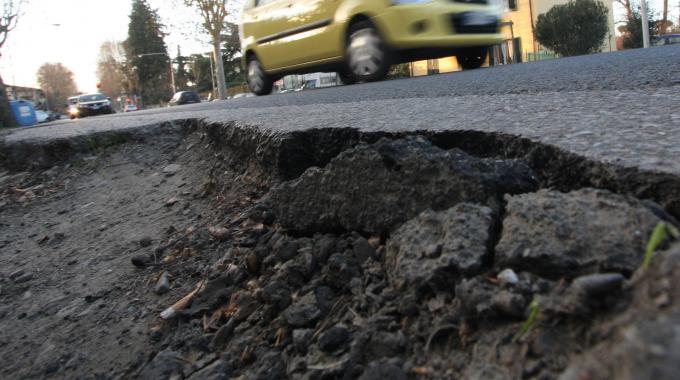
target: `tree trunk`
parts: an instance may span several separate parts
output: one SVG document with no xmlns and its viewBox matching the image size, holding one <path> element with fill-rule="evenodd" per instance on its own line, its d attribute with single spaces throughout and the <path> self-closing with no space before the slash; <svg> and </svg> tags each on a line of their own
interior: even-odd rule
<svg viewBox="0 0 680 380">
<path fill-rule="evenodd" d="M 661 26 L 662 28 L 661 32 L 663 33 L 667 32 L 668 24 L 668 0 L 664 0 L 663 3 L 663 11 L 662 16 L 663 14 Z"/>
<path fill-rule="evenodd" d="M 219 36 L 217 38 L 213 38 L 213 51 L 215 63 L 215 74 L 217 78 L 217 82 L 218 98 L 223 100 L 227 98 L 227 93 L 223 62 L 222 57 L 220 45 Z"/>
<path fill-rule="evenodd" d="M 7 95 L 6 88 L 3 81 L 0 75 L 0 122 L 2 127 L 13 127 L 17 125 L 16 120 L 12 112 Z"/>
</svg>

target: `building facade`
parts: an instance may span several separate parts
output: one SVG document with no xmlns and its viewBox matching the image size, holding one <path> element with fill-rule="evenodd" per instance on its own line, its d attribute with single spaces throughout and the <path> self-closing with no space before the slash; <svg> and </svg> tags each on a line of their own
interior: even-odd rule
<svg viewBox="0 0 680 380">
<path fill-rule="evenodd" d="M 26 100 L 32 102 L 37 109 L 41 109 L 46 110 L 49 108 L 47 103 L 47 99 L 43 90 L 36 88 L 25 87 L 9 85 L 6 85 L 6 90 L 7 96 L 9 101 L 18 100 Z"/>
</svg>

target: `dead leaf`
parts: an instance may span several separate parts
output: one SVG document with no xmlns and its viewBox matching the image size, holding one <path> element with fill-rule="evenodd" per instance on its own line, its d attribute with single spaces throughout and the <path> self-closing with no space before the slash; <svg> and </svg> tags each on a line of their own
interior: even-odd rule
<svg viewBox="0 0 680 380">
<path fill-rule="evenodd" d="M 369 237 L 368 242 L 369 244 L 372 248 L 377 249 L 380 245 L 381 240 L 379 236 Z"/>
</svg>

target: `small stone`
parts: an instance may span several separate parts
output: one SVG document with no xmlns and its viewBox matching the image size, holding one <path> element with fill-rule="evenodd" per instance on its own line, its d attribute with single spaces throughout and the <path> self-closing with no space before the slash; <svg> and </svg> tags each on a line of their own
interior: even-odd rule
<svg viewBox="0 0 680 380">
<path fill-rule="evenodd" d="M 168 177 L 175 175 L 180 169 L 182 167 L 178 164 L 169 164 L 171 165 L 167 165 L 163 170 L 163 173 Z"/>
<path fill-rule="evenodd" d="M 318 344 L 320 349 L 325 352 L 331 352 L 336 350 L 344 345 L 350 338 L 350 334 L 347 328 L 340 326 L 335 326 L 320 335 Z"/>
<path fill-rule="evenodd" d="M 394 380 L 407 380 L 408 378 L 402 369 L 398 367 L 393 364 L 381 362 L 372 362 L 366 369 L 359 378 L 359 380 L 381 380 L 385 379 Z"/>
<path fill-rule="evenodd" d="M 655 305 L 659 308 L 663 308 L 667 306 L 671 303 L 668 293 L 665 292 L 655 298 L 654 301 Z"/>
<path fill-rule="evenodd" d="M 148 266 L 149 264 L 149 258 L 145 255 L 136 255 L 131 258 L 131 262 L 134 266 L 142 268 Z"/>
<path fill-rule="evenodd" d="M 332 255 L 328 260 L 328 263 L 326 269 L 326 280 L 327 284 L 336 289 L 342 289 L 348 287 L 352 279 L 360 276 L 360 269 L 356 261 L 349 250 L 349 254 L 341 254 L 337 253 Z"/>
<path fill-rule="evenodd" d="M 23 275 L 26 272 L 22 269 L 20 269 L 16 271 L 11 273 L 9 276 L 9 279 L 13 281 L 17 278 Z"/>
<path fill-rule="evenodd" d="M 33 279 L 33 274 L 29 272 L 26 272 L 21 275 L 16 277 L 13 279 L 14 283 L 18 284 L 22 283 L 27 282 Z"/>
<path fill-rule="evenodd" d="M 270 226 L 274 223 L 275 219 L 275 215 L 270 211 L 264 211 L 262 215 L 262 223 L 266 226 Z"/>
<path fill-rule="evenodd" d="M 314 333 L 314 329 L 295 329 L 292 333 L 293 346 L 301 352 L 305 352 Z"/>
<path fill-rule="evenodd" d="M 270 282 L 262 288 L 262 299 L 268 304 L 274 305 L 277 310 L 283 310 L 291 304 L 291 295 L 289 290 L 287 286 L 279 281 L 275 280 Z"/>
<path fill-rule="evenodd" d="M 229 231 L 228 229 L 223 227 L 209 226 L 208 229 L 209 234 L 217 241 L 222 241 L 226 240 L 229 236 Z"/>
<path fill-rule="evenodd" d="M 215 361 L 202 369 L 198 371 L 188 378 L 190 380 L 228 380 L 231 376 L 232 369 L 226 361 L 221 359 Z"/>
<path fill-rule="evenodd" d="M 234 319 L 230 319 L 226 324 L 220 327 L 215 334 L 211 342 L 211 346 L 215 348 L 221 347 L 228 342 L 231 338 L 233 334 L 235 328 L 235 324 Z"/>
<path fill-rule="evenodd" d="M 159 278 L 154 289 L 155 293 L 159 295 L 161 295 L 167 292 L 170 288 L 170 284 L 167 272 L 163 272 Z"/>
<path fill-rule="evenodd" d="M 364 263 L 367 259 L 374 259 L 375 261 L 377 255 L 375 250 L 364 237 L 358 237 L 353 242 L 353 249 L 354 255 L 357 260 L 360 264 Z"/>
<path fill-rule="evenodd" d="M 527 305 L 527 300 L 522 295 L 509 292 L 504 290 L 494 295 L 492 299 L 492 304 L 494 308 L 499 314 L 515 318 L 520 318 L 524 317 L 525 309 Z"/>
<path fill-rule="evenodd" d="M 169 199 L 164 203 L 165 208 L 166 207 L 170 207 L 174 205 L 180 201 L 180 199 L 176 197 L 173 197 Z"/>
<path fill-rule="evenodd" d="M 423 253 L 426 258 L 436 258 L 440 256 L 442 252 L 442 245 L 440 244 L 429 244 L 425 249 Z"/>
<path fill-rule="evenodd" d="M 251 252 L 247 255 L 246 260 L 246 265 L 249 272 L 254 274 L 259 272 L 260 264 L 260 260 L 258 255 L 254 252 Z"/>
<path fill-rule="evenodd" d="M 602 295 L 620 290 L 624 280 L 624 276 L 618 273 L 604 273 L 602 274 L 596 274 L 581 276 L 575 279 L 572 283 L 574 289 L 583 291 L 589 295 Z"/>
<path fill-rule="evenodd" d="M 291 241 L 286 241 L 285 239 L 281 239 L 274 244 L 273 249 L 273 254 L 279 261 L 284 262 L 294 258 L 297 254 L 299 246 L 298 246 L 297 242 Z"/>
<path fill-rule="evenodd" d="M 138 242 L 141 247 L 147 247 L 151 245 L 152 243 L 152 238 L 149 236 L 144 236 L 140 238 Z"/>
<path fill-rule="evenodd" d="M 317 306 L 315 294 L 311 292 L 298 300 L 287 308 L 283 313 L 284 320 L 291 326 L 296 327 L 304 327 L 312 324 L 320 317 L 321 312 Z"/>
<path fill-rule="evenodd" d="M 517 275 L 512 269 L 508 268 L 507 268 L 503 270 L 497 275 L 497 279 L 501 285 L 507 285 L 505 284 L 513 285 L 517 284 L 519 281 L 519 279 Z"/>
</svg>

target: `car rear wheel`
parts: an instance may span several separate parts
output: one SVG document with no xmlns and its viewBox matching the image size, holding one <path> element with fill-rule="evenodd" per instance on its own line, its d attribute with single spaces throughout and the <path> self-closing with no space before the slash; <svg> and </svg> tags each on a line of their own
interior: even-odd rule
<svg viewBox="0 0 680 380">
<path fill-rule="evenodd" d="M 476 69 L 482 66 L 487 58 L 488 52 L 488 48 L 465 48 L 460 51 L 456 56 L 459 63 L 464 70 Z"/>
<path fill-rule="evenodd" d="M 258 59 L 254 57 L 249 60 L 248 65 L 247 79 L 249 88 L 250 88 L 251 92 L 259 96 L 265 95 L 269 95 L 272 91 L 273 86 L 273 82 L 266 73 Z"/>
<path fill-rule="evenodd" d="M 347 82 L 341 75 L 341 79 L 346 83 L 361 82 L 368 82 L 381 80 L 385 78 L 390 68 L 390 59 L 388 50 L 384 42 L 378 32 L 370 22 L 360 22 L 353 25 L 350 30 L 347 49 L 347 62 L 348 68 L 345 75 Z"/>
<path fill-rule="evenodd" d="M 338 72 L 338 77 L 343 84 L 347 85 L 351 85 L 356 83 L 356 77 L 348 70 L 343 70 Z"/>
</svg>

